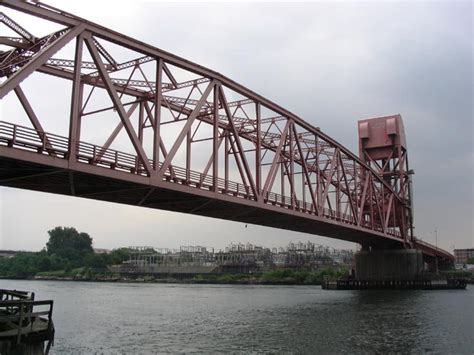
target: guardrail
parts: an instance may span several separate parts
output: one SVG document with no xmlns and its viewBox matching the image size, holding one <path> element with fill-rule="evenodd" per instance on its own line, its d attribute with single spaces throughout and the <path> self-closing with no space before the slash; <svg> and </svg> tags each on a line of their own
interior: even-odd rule
<svg viewBox="0 0 474 355">
<path fill-rule="evenodd" d="M 0 121 L 0 143 L 11 147 L 67 159 L 69 143 L 67 137 L 44 132 L 40 132 L 34 129 L 3 121 Z M 77 161 L 83 163 L 130 173 L 143 176 L 148 176 L 144 166 L 136 155 L 127 153 L 81 141 L 76 143 Z M 212 176 L 204 174 L 177 166 L 171 165 L 164 174 L 165 181 L 191 186 L 201 189 L 214 190 L 214 181 Z M 311 215 L 317 215 L 315 206 L 310 203 L 272 192 L 268 192 L 263 200 L 267 205 L 273 205 Z M 245 199 L 255 200 L 257 199 L 249 185 L 218 178 L 216 189 L 219 193 Z M 325 218 L 356 226 L 357 224 L 354 216 L 330 209 L 324 207 L 322 214 Z M 382 225 L 378 224 L 373 226 L 370 222 L 361 221 L 358 226 L 401 238 L 400 232 L 394 228 L 383 229 Z M 149 160 L 150 165 L 153 166 L 153 161 Z"/>
<path fill-rule="evenodd" d="M 53 300 L 34 300 L 34 293 L 29 293 L 21 291 L 0 290 L 0 339 L 13 339 L 19 345 L 23 337 L 36 333 L 41 333 L 45 334 L 45 340 L 51 340 L 54 336 L 54 327 L 52 319 L 53 305 Z"/>
</svg>

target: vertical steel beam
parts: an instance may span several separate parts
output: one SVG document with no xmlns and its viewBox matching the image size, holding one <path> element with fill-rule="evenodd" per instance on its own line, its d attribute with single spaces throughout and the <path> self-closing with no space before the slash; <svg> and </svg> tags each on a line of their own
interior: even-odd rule
<svg viewBox="0 0 474 355">
<path fill-rule="evenodd" d="M 256 143 L 255 160 L 256 182 L 256 188 L 258 192 L 260 202 L 262 199 L 261 192 L 262 192 L 261 161 L 261 150 L 262 146 L 261 127 L 261 106 L 259 102 L 256 102 L 255 106 L 256 114 Z"/>
<path fill-rule="evenodd" d="M 77 146 L 80 141 L 76 140 L 80 137 L 79 130 L 79 124 L 82 106 L 82 92 L 83 87 L 81 83 L 82 53 L 83 55 L 83 34 L 80 34 L 76 39 L 74 66 L 74 75 L 72 83 L 70 115 L 69 134 L 69 145 L 68 149 L 69 167 L 73 168 L 77 161 L 76 155 L 77 153 Z"/>
<path fill-rule="evenodd" d="M 285 193 L 285 182 L 284 169 L 285 159 L 283 155 L 281 155 L 280 166 L 280 193 L 282 197 L 282 201 L 285 205 L 286 204 Z"/>
<path fill-rule="evenodd" d="M 138 138 L 142 145 L 143 147 L 144 129 L 144 101 L 140 101 L 139 106 L 138 125 Z"/>
<path fill-rule="evenodd" d="M 160 133 L 161 117 L 161 102 L 162 98 L 163 60 L 158 57 L 156 65 L 156 78 L 155 91 L 154 121 L 153 128 L 154 126 L 153 145 L 153 167 L 155 171 L 159 170 L 160 155 L 161 137 Z"/>
<path fill-rule="evenodd" d="M 291 198 L 290 198 L 292 210 L 293 208 L 294 210 L 296 201 L 295 196 L 294 175 L 294 141 L 296 133 L 295 129 L 294 128 L 294 123 L 292 120 L 290 126 L 290 139 L 289 141 L 290 147 L 289 151 L 290 155 L 290 166 L 288 174 L 290 185 L 290 194 Z"/>
<path fill-rule="evenodd" d="M 339 154 L 333 158 L 337 160 L 336 173 L 336 179 L 337 183 L 335 187 L 336 191 L 336 202 L 335 200 L 336 206 L 336 213 L 338 217 L 341 215 L 341 200 L 340 196 L 341 182 L 341 174 L 340 172 L 342 167 L 340 163 L 339 162 L 340 154 Z"/>
<path fill-rule="evenodd" d="M 225 167 L 224 171 L 225 175 L 225 189 L 226 193 L 228 191 L 229 175 L 229 148 L 230 150 L 229 143 L 229 133 L 227 130 L 224 132 L 225 136 L 225 157 L 224 155 L 225 163 Z"/>
<path fill-rule="evenodd" d="M 212 165 L 213 169 L 213 191 L 216 192 L 218 191 L 218 173 L 219 147 L 220 143 L 218 127 L 219 129 L 219 85 L 214 86 L 214 94 L 213 101 L 214 105 L 213 110 L 214 108 L 213 115 L 213 151 L 212 153 L 213 161 Z"/>
<path fill-rule="evenodd" d="M 315 155 L 316 177 L 316 198 L 317 204 L 315 205 L 316 213 L 319 214 L 320 212 L 319 206 L 322 205 L 322 201 L 321 180 L 320 161 L 320 157 L 319 136 L 315 135 Z"/>
<path fill-rule="evenodd" d="M 190 181 L 191 163 L 191 146 L 192 142 L 191 129 L 189 129 L 186 136 L 186 180 L 189 184 Z"/>
</svg>

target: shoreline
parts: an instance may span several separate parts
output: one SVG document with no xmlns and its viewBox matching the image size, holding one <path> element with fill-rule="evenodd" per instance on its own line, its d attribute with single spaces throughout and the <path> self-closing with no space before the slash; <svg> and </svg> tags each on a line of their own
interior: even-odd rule
<svg viewBox="0 0 474 355">
<path fill-rule="evenodd" d="M 40 281 L 64 281 L 83 282 L 106 283 L 120 283 L 125 284 L 129 283 L 146 284 L 154 283 L 159 284 L 192 284 L 215 285 L 257 285 L 280 286 L 322 286 L 321 282 L 306 283 L 293 280 L 259 280 L 255 279 L 243 280 L 229 280 L 225 281 L 221 280 L 203 279 L 205 280 L 197 279 L 190 279 L 168 278 L 164 279 L 122 278 L 110 278 L 106 279 L 94 278 L 84 278 L 62 277 L 38 277 L 22 278 L 0 277 L 0 279 L 11 280 Z"/>
<path fill-rule="evenodd" d="M 63 281 L 105 283 L 112 283 L 127 284 L 131 283 L 136 284 L 190 284 L 213 285 L 244 285 L 277 286 L 322 286 L 324 281 L 305 282 L 292 279 L 265 280 L 254 278 L 229 280 L 209 279 L 169 278 L 127 278 L 121 277 L 99 278 L 63 277 L 56 277 L 36 276 L 34 277 L 22 278 L 0 277 L 0 279 L 11 280 L 42 281 Z M 467 284 L 472 285 L 474 284 L 474 280 L 470 279 L 467 279 Z"/>
</svg>

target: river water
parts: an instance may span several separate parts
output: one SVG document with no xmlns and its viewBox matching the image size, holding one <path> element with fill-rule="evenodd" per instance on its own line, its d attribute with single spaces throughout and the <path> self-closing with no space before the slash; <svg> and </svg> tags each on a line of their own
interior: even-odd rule
<svg viewBox="0 0 474 355">
<path fill-rule="evenodd" d="M 316 286 L 249 286 L 94 283 L 88 282 L 0 280 L 0 288 L 35 291 L 37 299 L 54 299 L 54 317 L 56 336 L 52 354 L 96 354 L 203 353 L 230 352 L 235 353 L 261 352 L 278 353 L 375 353 L 396 352 L 407 353 L 474 354 L 474 286 L 468 285 L 468 290 L 422 291 L 329 291 Z"/>
</svg>

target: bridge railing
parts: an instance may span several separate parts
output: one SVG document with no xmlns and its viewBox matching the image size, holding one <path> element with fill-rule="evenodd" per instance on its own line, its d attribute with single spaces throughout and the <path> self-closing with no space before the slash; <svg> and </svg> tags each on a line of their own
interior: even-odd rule
<svg viewBox="0 0 474 355">
<path fill-rule="evenodd" d="M 69 143 L 68 138 L 58 135 L 44 132 L 40 132 L 35 129 L 7 122 L 0 121 L 0 144 L 42 154 L 52 155 L 68 159 Z M 144 166 L 136 155 L 107 148 L 81 141 L 76 143 L 77 160 L 83 163 L 130 173 L 143 176 L 148 176 Z M 177 166 L 171 165 L 164 175 L 164 180 L 203 189 L 214 190 L 214 180 L 212 175 L 205 175 L 199 172 L 190 170 Z M 264 198 L 266 204 L 272 205 L 316 216 L 317 212 L 314 204 L 272 192 L 268 192 Z M 245 199 L 257 200 L 249 185 L 229 180 L 217 178 L 217 192 Z M 322 214 L 325 218 L 352 225 L 357 225 L 357 220 L 351 215 L 324 207 Z M 400 232 L 394 228 L 383 229 L 382 225 L 372 223 L 364 221 L 360 221 L 358 226 L 401 238 Z M 153 166 L 151 159 L 149 164 Z"/>
</svg>

